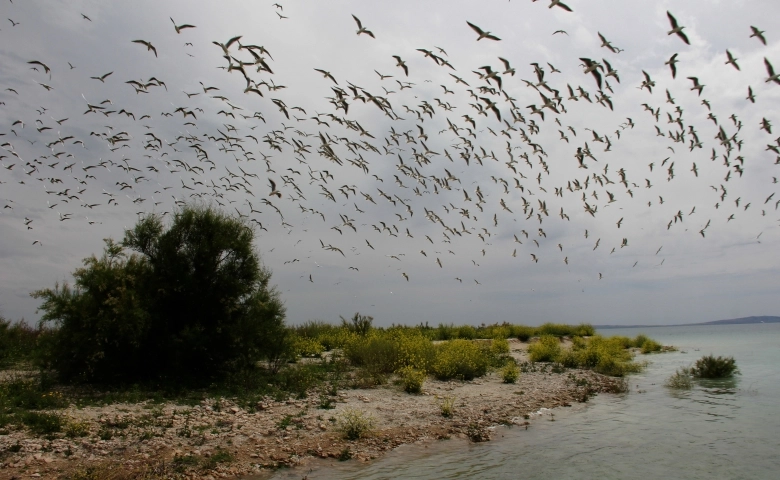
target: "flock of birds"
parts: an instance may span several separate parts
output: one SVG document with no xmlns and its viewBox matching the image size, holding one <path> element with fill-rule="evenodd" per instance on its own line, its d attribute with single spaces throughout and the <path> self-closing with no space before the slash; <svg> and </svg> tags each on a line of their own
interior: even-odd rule
<svg viewBox="0 0 780 480">
<path fill-rule="evenodd" d="M 381 259 L 392 274 L 413 283 L 412 269 L 421 263 L 442 272 L 441 280 L 481 285 L 478 269 L 469 279 L 445 271 L 456 261 L 477 268 L 487 255 L 525 259 L 527 268 L 547 260 L 569 265 L 573 245 L 563 245 L 561 232 L 572 219 L 582 224 L 579 248 L 606 255 L 632 248 L 625 224 L 642 221 L 619 214 L 622 205 L 664 209 L 665 222 L 641 228 L 689 231 L 706 241 L 712 225 L 725 225 L 743 215 L 775 215 L 780 198 L 731 194 L 730 189 L 754 163 L 780 164 L 780 137 L 774 138 L 770 108 L 759 125 L 746 124 L 735 114 L 716 112 L 707 97 L 707 78 L 686 74 L 690 82 L 679 96 L 694 92 L 700 99 L 700 111 L 686 113 L 669 89 L 662 93 L 647 70 L 639 84 L 628 85 L 612 65 L 623 51 L 599 32 L 600 51 L 579 59 L 578 85 L 558 81 L 562 71 L 544 60 L 521 66 L 504 57 L 486 57 L 478 65 L 460 66 L 443 47 L 433 46 L 401 52 L 370 67 L 373 82 L 359 85 L 320 64 L 309 67 L 325 97 L 315 108 L 298 102 L 307 97 L 288 90 L 275 72 L 284 60 L 242 34 L 200 46 L 186 40 L 197 26 L 170 19 L 168 34 L 182 38 L 182 51 L 164 54 L 196 57 L 200 63 L 215 62 L 225 81 L 218 86 L 200 81 L 197 89 L 167 83 L 163 75 L 120 78 L 113 72 L 85 72 L 57 55 L 12 60 L 29 70 L 18 86 L 0 85 L 0 192 L 25 189 L 24 201 L 0 193 L 3 226 L 25 231 L 32 245 L 56 247 L 56 239 L 36 235 L 43 222 L 78 223 L 86 236 L 121 205 L 137 214 L 170 215 L 185 203 L 198 200 L 217 205 L 256 228 L 261 246 L 278 242 L 299 255 L 284 259 L 284 266 L 297 264 L 303 281 L 316 282 L 318 261 L 340 264 L 344 272 L 360 273 L 359 255 Z M 641 129 L 666 153 L 648 164 L 610 156 L 614 146 Z M 664 194 L 683 175 L 691 182 L 704 175 L 717 178 L 709 198 L 694 198 L 684 206 L 665 206 Z M 81 74 L 83 109 L 63 111 L 57 106 L 61 77 Z M 638 89 L 646 98 L 633 116 L 614 120 L 616 89 Z M 758 86 L 780 88 L 780 74 L 764 56 L 765 77 L 745 79 L 745 102 L 756 102 Z M 354 22 L 357 42 L 380 42 L 382 28 L 347 13 L 343 25 Z M 480 43 L 501 42 L 501 34 L 464 20 L 461 33 Z M 153 40 L 127 38 L 148 63 L 164 61 Z M 744 132 L 766 136 L 765 154 L 746 160 Z M 691 45 L 684 26 L 668 11 L 668 35 L 677 37 L 681 51 Z M 611 126 L 600 132 L 571 120 L 570 109 Z M 768 34 L 754 26 L 745 26 L 745 35 L 755 39 L 755 48 L 766 48 Z M 676 53 L 666 61 L 671 79 L 687 69 Z M 0 33 L 7 39 L 28 25 L 10 18 Z M 723 67 L 740 70 L 739 59 L 726 49 Z M 279 3 L 271 7 L 281 21 L 292 21 Z M 548 7 L 574 13 L 563 1 L 551 0 Z M 715 207 L 716 216 L 698 218 L 705 204 Z M 98 85 L 121 93 L 104 99 Z M 428 64 L 424 70 L 411 68 L 420 55 Z M 603 228 L 605 216 L 621 217 Z M 553 38 L 569 36 L 565 30 L 556 30 Z M 81 14 L 83 22 L 94 22 L 87 12 Z M 604 278 L 595 266 L 592 279 Z"/>
</svg>

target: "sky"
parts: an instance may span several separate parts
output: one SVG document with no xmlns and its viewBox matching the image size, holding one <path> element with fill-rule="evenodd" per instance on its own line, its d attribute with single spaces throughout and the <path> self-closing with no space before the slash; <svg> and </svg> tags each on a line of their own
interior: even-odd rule
<svg viewBox="0 0 780 480">
<path fill-rule="evenodd" d="M 168 221 L 183 202 L 202 202 L 243 218 L 255 228 L 256 247 L 286 305 L 289 324 L 318 320 L 335 322 L 356 312 L 374 317 L 375 324 L 587 323 L 625 325 L 690 323 L 754 315 L 777 315 L 780 310 L 779 158 L 780 82 L 769 81 L 765 59 L 780 71 L 780 35 L 768 19 L 780 17 L 780 3 L 759 0 L 565 1 L 571 12 L 542 1 L 202 1 L 17 1 L 0 3 L 0 283 L 0 316 L 36 323 L 41 315 L 30 292 L 68 281 L 83 259 L 102 251 L 104 237 L 120 240 L 141 215 L 156 213 Z M 598 63 L 603 85 L 583 67 L 585 60 Z M 673 32 L 667 11 L 673 14 L 690 44 Z M 470 23 L 500 39 L 480 38 Z M 766 45 L 752 33 L 751 25 L 765 32 Z M 676 78 L 666 62 L 676 53 Z M 372 35 L 359 33 L 353 14 Z"/>
</svg>

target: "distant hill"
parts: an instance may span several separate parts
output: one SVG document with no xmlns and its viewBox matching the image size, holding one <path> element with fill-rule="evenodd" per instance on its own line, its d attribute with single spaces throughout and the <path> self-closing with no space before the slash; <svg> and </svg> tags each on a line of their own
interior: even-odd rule
<svg viewBox="0 0 780 480">
<path fill-rule="evenodd" d="M 662 325 L 594 325 L 594 328 L 599 329 L 624 328 L 648 328 L 657 327 L 680 326 L 692 326 L 715 325 L 753 324 L 762 323 L 780 323 L 780 316 L 751 316 L 732 319 L 728 319 L 705 322 L 684 324 Z"/>
</svg>

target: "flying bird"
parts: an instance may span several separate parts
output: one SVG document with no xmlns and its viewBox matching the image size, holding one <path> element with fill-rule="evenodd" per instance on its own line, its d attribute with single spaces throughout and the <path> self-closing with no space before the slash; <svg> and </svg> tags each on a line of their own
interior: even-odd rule
<svg viewBox="0 0 780 480">
<path fill-rule="evenodd" d="M 501 39 L 491 34 L 492 32 L 484 31 L 479 27 L 467 21 L 467 24 L 479 35 L 476 41 L 478 41 L 484 38 L 497 41 L 500 41 Z"/>
<path fill-rule="evenodd" d="M 373 38 L 375 38 L 374 34 L 370 31 L 363 27 L 361 21 L 353 14 L 352 16 L 358 26 L 357 35 L 364 34 L 368 35 Z"/>
<path fill-rule="evenodd" d="M 174 26 L 176 33 L 179 34 L 181 33 L 181 30 L 188 28 L 197 28 L 193 25 L 188 24 L 176 25 L 176 24 L 174 20 L 170 17 L 169 17 Z"/>
<path fill-rule="evenodd" d="M 153 51 L 153 52 L 157 58 L 157 55 L 158 57 L 156 48 L 149 42 L 144 40 L 133 40 L 132 43 L 136 43 L 141 44 L 147 47 L 147 51 Z"/>
<path fill-rule="evenodd" d="M 671 30 L 667 34 L 669 35 L 676 34 L 688 45 L 690 45 L 689 39 L 682 30 L 686 27 L 680 26 L 674 16 L 667 10 L 667 15 L 671 25 Z"/>
</svg>

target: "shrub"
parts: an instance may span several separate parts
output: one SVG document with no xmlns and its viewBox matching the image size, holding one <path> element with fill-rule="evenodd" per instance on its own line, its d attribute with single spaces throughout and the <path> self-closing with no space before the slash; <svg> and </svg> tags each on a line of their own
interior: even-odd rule
<svg viewBox="0 0 780 480">
<path fill-rule="evenodd" d="M 88 422 L 77 422 L 68 422 L 65 427 L 64 431 L 66 436 L 70 438 L 84 437 L 90 434 L 90 427 Z"/>
<path fill-rule="evenodd" d="M 293 352 L 296 357 L 319 357 L 325 349 L 316 339 L 301 336 L 297 334 L 292 334 L 290 339 Z"/>
<path fill-rule="evenodd" d="M 691 374 L 690 369 L 683 368 L 678 370 L 666 380 L 665 385 L 670 388 L 677 389 L 691 389 L 693 386 L 693 380 Z"/>
<path fill-rule="evenodd" d="M 345 439 L 352 440 L 356 440 L 370 435 L 375 427 L 375 419 L 369 414 L 359 409 L 348 407 L 339 413 L 336 419 L 336 428 L 342 435 Z"/>
<path fill-rule="evenodd" d="M 694 377 L 711 379 L 724 378 L 728 378 L 740 373 L 733 357 L 725 357 L 709 355 L 697 360 L 695 364 L 691 369 L 691 373 Z"/>
<path fill-rule="evenodd" d="M 371 373 L 384 374 L 392 373 L 396 369 L 398 362 L 398 347 L 397 343 L 391 336 L 379 331 L 375 331 L 363 336 L 355 335 L 351 339 L 344 347 L 344 353 L 346 358 L 355 366 L 362 367 Z"/>
<path fill-rule="evenodd" d="M 454 396 L 445 396 L 439 404 L 441 416 L 448 418 L 452 417 L 454 412 L 455 398 Z"/>
<path fill-rule="evenodd" d="M 33 353 L 36 347 L 38 338 L 43 330 L 33 328 L 23 321 L 14 323 L 6 320 L 0 315 L 0 367 L 5 367 L 13 363 L 31 359 Z"/>
<path fill-rule="evenodd" d="M 647 354 L 655 352 L 658 352 L 662 350 L 662 345 L 654 340 L 648 339 L 641 345 L 641 350 L 643 354 Z"/>
<path fill-rule="evenodd" d="M 32 433 L 42 435 L 49 435 L 60 431 L 64 423 L 61 415 L 54 413 L 42 413 L 30 411 L 21 412 L 21 422 L 28 427 Z"/>
<path fill-rule="evenodd" d="M 402 384 L 406 392 L 415 394 L 417 393 L 421 393 L 423 384 L 426 377 L 425 372 L 414 368 L 410 366 L 400 368 L 396 373 L 399 375 Z"/>
<path fill-rule="evenodd" d="M 289 350 L 283 322 L 285 310 L 278 293 L 270 284 L 271 272 L 261 265 L 259 257 L 253 250 L 254 232 L 246 221 L 226 215 L 210 207 L 184 206 L 166 230 L 159 215 L 146 215 L 127 231 L 121 246 L 107 238 L 102 258 L 93 256 L 84 260 L 84 266 L 74 271 L 75 288 L 66 284 L 32 292 L 33 297 L 42 299 L 42 323 L 53 323 L 57 329 L 48 359 L 64 378 L 100 382 L 121 382 L 165 377 L 186 380 L 208 381 L 226 371 L 251 367 L 258 359 L 276 357 Z M 135 253 L 127 255 L 125 247 Z"/>
<path fill-rule="evenodd" d="M 535 336 L 536 328 L 532 327 L 518 325 L 516 326 L 510 326 L 510 335 L 517 338 L 523 342 L 527 342 L 531 337 Z"/>
<path fill-rule="evenodd" d="M 457 329 L 457 338 L 462 339 L 472 340 L 477 338 L 477 330 L 472 326 L 468 325 L 464 325 Z"/>
<path fill-rule="evenodd" d="M 436 357 L 432 366 L 432 372 L 438 379 L 443 380 L 458 378 L 464 380 L 470 380 L 476 377 L 483 376 L 487 371 L 489 364 L 489 356 L 477 345 L 472 341 L 461 339 L 456 339 L 436 346 Z"/>
<path fill-rule="evenodd" d="M 520 373 L 519 368 L 514 361 L 506 363 L 501 372 L 503 382 L 509 384 L 515 384 L 519 377 Z"/>
<path fill-rule="evenodd" d="M 374 317 L 361 315 L 357 311 L 349 321 L 342 316 L 341 318 L 342 324 L 342 328 L 346 329 L 356 334 L 363 336 L 367 335 L 372 328 L 373 318 Z"/>
<path fill-rule="evenodd" d="M 631 347 L 632 346 L 636 348 L 640 348 L 641 349 L 646 341 L 650 340 L 650 338 L 643 334 L 638 334 L 632 341 Z"/>
<path fill-rule="evenodd" d="M 555 360 L 561 352 L 560 340 L 556 337 L 551 335 L 542 335 L 539 340 L 528 347 L 529 359 L 533 362 L 551 362 Z"/>
</svg>

